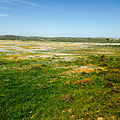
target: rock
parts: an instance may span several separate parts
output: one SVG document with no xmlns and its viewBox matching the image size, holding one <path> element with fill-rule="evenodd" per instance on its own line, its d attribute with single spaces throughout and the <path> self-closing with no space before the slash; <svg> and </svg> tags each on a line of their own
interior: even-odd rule
<svg viewBox="0 0 120 120">
<path fill-rule="evenodd" d="M 96 120 L 104 120 L 103 117 L 98 117 L 98 119 Z"/>
</svg>

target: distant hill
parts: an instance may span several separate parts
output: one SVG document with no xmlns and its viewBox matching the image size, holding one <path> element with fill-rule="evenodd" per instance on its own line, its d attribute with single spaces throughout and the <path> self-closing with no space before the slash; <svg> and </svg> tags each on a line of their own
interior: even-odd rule
<svg viewBox="0 0 120 120">
<path fill-rule="evenodd" d="M 2 35 L 4 36 L 0 36 L 0 40 L 41 40 L 41 37 L 30 37 L 22 36 L 8 35 Z"/>
<path fill-rule="evenodd" d="M 0 36 L 0 40 L 16 40 L 31 41 L 42 41 L 47 42 L 48 41 L 63 42 L 86 42 L 101 43 L 107 43 L 105 42 L 109 43 L 107 42 L 114 43 L 120 43 L 120 38 L 116 39 L 117 38 L 101 38 L 103 37 L 99 38 L 81 38 L 83 37 L 79 38 L 67 37 L 53 37 L 55 38 L 49 37 L 36 37 L 32 36 L 28 37 L 26 36 L 22 36 L 8 35 L 2 35 L 4 36 Z"/>
</svg>

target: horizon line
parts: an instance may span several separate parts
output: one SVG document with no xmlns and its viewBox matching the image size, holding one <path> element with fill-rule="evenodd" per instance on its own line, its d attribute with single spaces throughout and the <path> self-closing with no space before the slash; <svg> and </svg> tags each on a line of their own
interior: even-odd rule
<svg viewBox="0 0 120 120">
<path fill-rule="evenodd" d="M 48 38 L 120 38 L 120 37 L 109 37 L 97 36 L 99 37 L 95 36 L 97 37 L 93 36 L 92 37 L 88 36 L 46 36 L 32 35 L 19 35 L 15 34 L 17 35 L 13 34 L 2 34 L 4 35 L 0 35 L 1 36 L 14 36 L 18 37 L 16 36 L 25 37 L 35 37 Z"/>
</svg>

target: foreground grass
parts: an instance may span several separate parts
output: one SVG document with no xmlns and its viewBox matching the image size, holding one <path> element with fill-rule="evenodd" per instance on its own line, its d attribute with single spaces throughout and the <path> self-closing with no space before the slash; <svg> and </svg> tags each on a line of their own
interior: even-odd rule
<svg viewBox="0 0 120 120">
<path fill-rule="evenodd" d="M 70 120 L 68 119 L 75 120 L 82 119 L 86 120 L 89 119 L 94 120 L 100 117 L 107 119 L 120 119 L 120 61 L 120 57 L 93 56 L 89 56 L 85 58 L 78 58 L 74 61 L 67 61 L 69 62 L 59 60 L 58 62 L 55 62 L 55 58 L 53 59 L 30 60 L 6 60 L 1 58 L 0 63 L 0 120 L 14 120 L 18 119 L 27 120 L 31 119 L 40 120 Z M 78 69 L 81 66 L 86 66 L 92 64 L 92 66 L 104 68 L 102 69 L 95 70 L 91 71 L 85 71 L 79 72 L 72 67 L 77 66 Z"/>
</svg>

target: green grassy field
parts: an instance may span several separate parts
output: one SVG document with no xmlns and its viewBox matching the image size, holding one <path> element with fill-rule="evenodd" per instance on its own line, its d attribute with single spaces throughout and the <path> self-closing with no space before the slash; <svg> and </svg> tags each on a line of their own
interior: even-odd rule
<svg viewBox="0 0 120 120">
<path fill-rule="evenodd" d="M 49 42 L 45 43 L 37 42 L 29 42 L 19 41 L 15 42 L 11 41 L 0 41 L 0 80 L 0 120 L 98 120 L 102 119 L 111 120 L 120 120 L 120 48 L 118 44 L 118 46 L 90 45 L 82 45 L 70 43 L 61 43 Z M 34 51 L 40 48 L 41 50 Z"/>
</svg>

